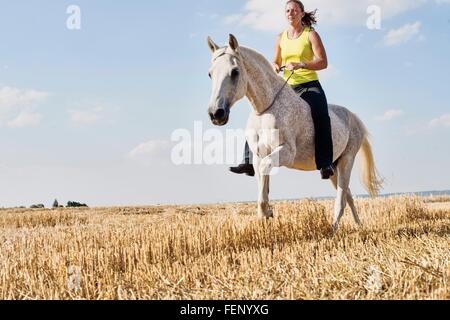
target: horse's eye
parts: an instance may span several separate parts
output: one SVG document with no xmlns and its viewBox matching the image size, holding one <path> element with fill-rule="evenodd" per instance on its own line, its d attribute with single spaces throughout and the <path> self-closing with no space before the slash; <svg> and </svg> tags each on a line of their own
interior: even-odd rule
<svg viewBox="0 0 450 320">
<path fill-rule="evenodd" d="M 208 74 L 209 79 L 210 78 L 212 78 L 211 75 L 210 71 Z"/>
<path fill-rule="evenodd" d="M 234 79 L 238 77 L 239 75 L 239 70 L 236 68 L 231 71 L 231 75 L 232 79 Z"/>
</svg>

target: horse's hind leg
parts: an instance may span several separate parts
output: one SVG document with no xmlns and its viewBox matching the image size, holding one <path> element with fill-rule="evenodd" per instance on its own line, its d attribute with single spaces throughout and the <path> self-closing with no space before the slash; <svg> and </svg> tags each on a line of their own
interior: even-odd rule
<svg viewBox="0 0 450 320">
<path fill-rule="evenodd" d="M 350 194 L 349 185 L 351 173 L 353 167 L 354 161 L 354 157 L 342 157 L 337 165 L 337 195 L 335 205 L 334 217 L 333 222 L 333 229 L 335 233 L 338 228 L 339 223 L 343 215 L 347 201 L 348 194 Z"/>
<path fill-rule="evenodd" d="M 355 206 L 353 197 L 351 192 L 349 188 L 347 194 L 347 201 L 351 209 L 352 213 L 355 223 L 359 226 L 361 226 L 361 222 Z"/>
<path fill-rule="evenodd" d="M 349 188 L 347 189 L 346 198 L 347 202 L 351 208 L 352 214 L 356 224 L 359 226 L 361 225 L 361 221 L 360 221 L 356 207 L 354 203 L 354 200 L 350 189 Z M 336 190 L 338 189 L 337 183 L 338 183 L 337 175 L 335 175 L 330 178 L 330 179 L 333 185 Z"/>
</svg>

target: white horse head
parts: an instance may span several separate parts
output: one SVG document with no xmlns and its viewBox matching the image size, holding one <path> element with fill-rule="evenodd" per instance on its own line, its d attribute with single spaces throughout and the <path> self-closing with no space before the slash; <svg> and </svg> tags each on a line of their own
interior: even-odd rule
<svg viewBox="0 0 450 320">
<path fill-rule="evenodd" d="M 209 75 L 212 80 L 212 95 L 209 104 L 208 112 L 213 125 L 222 126 L 228 123 L 231 107 L 246 95 L 248 79 L 246 70 L 242 61 L 242 57 L 240 53 L 238 41 L 234 36 L 230 34 L 229 39 L 229 46 L 221 48 L 208 36 L 208 45 L 212 53 L 212 64 L 209 70 Z"/>
</svg>

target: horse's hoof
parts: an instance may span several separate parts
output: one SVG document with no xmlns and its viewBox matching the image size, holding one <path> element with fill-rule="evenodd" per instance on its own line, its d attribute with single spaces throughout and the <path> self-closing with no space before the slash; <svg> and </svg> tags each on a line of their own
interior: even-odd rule
<svg viewBox="0 0 450 320">
<path fill-rule="evenodd" d="M 332 236 L 335 236 L 338 230 L 338 226 L 337 225 L 333 225 L 332 228 Z"/>
<path fill-rule="evenodd" d="M 262 220 L 263 219 L 266 217 L 264 212 L 258 210 L 257 215 L 256 215 L 258 219 Z"/>
<path fill-rule="evenodd" d="M 261 220 L 267 220 L 273 218 L 273 213 L 268 213 L 266 214 L 257 214 L 257 218 Z"/>
</svg>

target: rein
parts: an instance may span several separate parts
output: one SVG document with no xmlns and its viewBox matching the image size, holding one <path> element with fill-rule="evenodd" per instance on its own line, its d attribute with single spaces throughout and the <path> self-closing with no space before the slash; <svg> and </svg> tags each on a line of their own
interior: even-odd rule
<svg viewBox="0 0 450 320">
<path fill-rule="evenodd" d="M 275 103 L 282 91 L 286 86 L 293 75 L 295 71 L 292 71 L 290 75 L 287 79 L 284 84 L 275 96 L 271 104 L 263 111 L 259 113 L 255 111 L 255 113 L 257 116 L 261 116 L 262 115 L 271 109 Z M 280 71 L 283 71 L 286 67 L 285 68 L 284 66 L 280 68 Z"/>
</svg>

